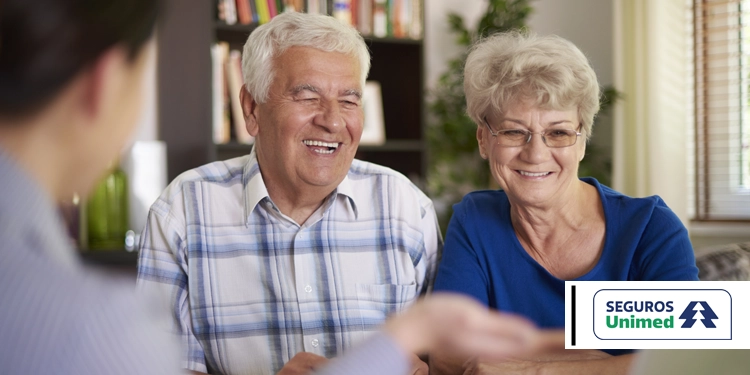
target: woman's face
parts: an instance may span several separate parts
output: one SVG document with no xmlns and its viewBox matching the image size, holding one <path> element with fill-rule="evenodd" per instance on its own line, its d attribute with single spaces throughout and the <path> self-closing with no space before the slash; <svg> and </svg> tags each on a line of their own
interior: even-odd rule
<svg viewBox="0 0 750 375">
<path fill-rule="evenodd" d="M 488 159 L 492 175 L 501 187 L 505 190 L 512 202 L 537 207 L 549 207 L 569 198 L 567 192 L 578 180 L 578 165 L 585 153 L 585 134 L 577 137 L 575 144 L 567 147 L 551 148 L 544 143 L 541 134 L 533 134 L 530 141 L 521 146 L 511 147 L 498 145 L 496 139 L 485 126 L 478 126 L 477 137 L 482 157 Z M 557 129 L 574 130 L 580 131 L 578 114 L 576 108 L 565 110 L 543 110 L 524 100 L 509 106 L 504 115 L 488 115 L 485 119 L 494 132 L 509 129 L 525 130 L 536 133 Z"/>
</svg>

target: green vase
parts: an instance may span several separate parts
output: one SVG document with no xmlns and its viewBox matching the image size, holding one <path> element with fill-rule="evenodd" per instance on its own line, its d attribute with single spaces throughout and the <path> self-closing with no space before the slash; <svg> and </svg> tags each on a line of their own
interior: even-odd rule
<svg viewBox="0 0 750 375">
<path fill-rule="evenodd" d="M 86 207 L 87 213 L 88 247 L 93 250 L 120 250 L 124 248 L 126 233 L 128 229 L 128 213 L 127 180 L 125 173 L 118 167 L 114 167 L 108 175 L 98 184 L 90 197 Z"/>
</svg>

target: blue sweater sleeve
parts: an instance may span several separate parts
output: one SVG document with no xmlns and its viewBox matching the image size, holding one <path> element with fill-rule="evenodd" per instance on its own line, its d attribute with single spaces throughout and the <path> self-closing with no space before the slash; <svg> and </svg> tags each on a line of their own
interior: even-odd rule
<svg viewBox="0 0 750 375">
<path fill-rule="evenodd" d="M 698 270 L 695 264 L 694 252 L 686 229 L 674 212 L 669 209 L 661 198 L 654 197 L 657 201 L 652 213 L 637 247 L 639 252 L 639 261 L 632 263 L 638 268 L 632 271 L 635 275 L 635 280 L 652 281 L 693 281 L 698 280 Z"/>
<path fill-rule="evenodd" d="M 486 269 L 480 261 L 470 235 L 467 231 L 466 221 L 467 217 L 464 207 L 466 200 L 454 206 L 454 212 L 448 226 L 442 258 L 440 262 L 434 288 L 435 291 L 446 291 L 455 292 L 473 297 L 485 305 L 490 305 L 489 286 Z"/>
</svg>

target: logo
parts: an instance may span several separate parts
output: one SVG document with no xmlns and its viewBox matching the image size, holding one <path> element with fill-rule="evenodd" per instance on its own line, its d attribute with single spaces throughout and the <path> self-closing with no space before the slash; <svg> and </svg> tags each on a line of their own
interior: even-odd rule
<svg viewBox="0 0 750 375">
<path fill-rule="evenodd" d="M 682 328 L 691 328 L 697 320 L 700 320 L 703 324 L 705 328 L 717 328 L 713 321 L 713 320 L 718 318 L 707 302 L 703 301 L 691 301 L 682 313 L 679 318 L 685 320 L 681 327 Z"/>
<path fill-rule="evenodd" d="M 726 290 L 716 289 L 700 290 L 696 289 L 600 289 L 593 295 L 593 328 L 595 337 L 601 340 L 732 340 L 731 301 L 731 296 Z"/>
</svg>

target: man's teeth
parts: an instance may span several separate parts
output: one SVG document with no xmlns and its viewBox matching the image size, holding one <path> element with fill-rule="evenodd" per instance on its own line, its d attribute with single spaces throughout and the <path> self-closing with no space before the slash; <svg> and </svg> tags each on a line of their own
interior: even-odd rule
<svg viewBox="0 0 750 375">
<path fill-rule="evenodd" d="M 535 173 L 523 171 L 519 171 L 520 174 L 524 176 L 535 177 L 541 177 L 546 175 L 550 173 L 548 172 L 543 172 Z"/>
<path fill-rule="evenodd" d="M 305 140 L 302 142 L 308 146 L 315 146 L 332 148 L 336 149 L 338 147 L 338 143 L 325 142 L 312 140 Z"/>
</svg>

